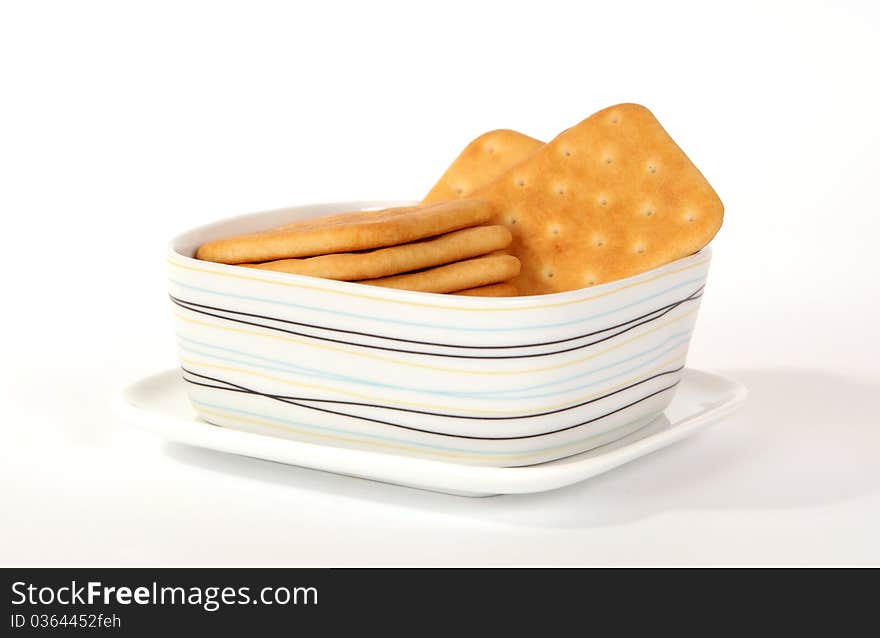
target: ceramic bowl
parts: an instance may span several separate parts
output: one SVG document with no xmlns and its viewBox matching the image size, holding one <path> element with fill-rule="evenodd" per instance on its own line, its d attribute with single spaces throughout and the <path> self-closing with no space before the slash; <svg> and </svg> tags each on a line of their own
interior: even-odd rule
<svg viewBox="0 0 880 638">
<path fill-rule="evenodd" d="M 240 216 L 184 232 L 172 241 L 168 253 L 169 285 L 182 370 L 191 403 L 201 418 L 215 425 L 314 443 L 487 466 L 524 466 L 571 456 L 616 440 L 651 422 L 669 404 L 680 381 L 709 265 L 710 249 L 632 277 L 571 292 L 516 298 L 483 298 L 410 292 L 199 261 L 192 256 L 204 241 L 273 227 L 294 220 L 344 211 L 402 205 L 408 202 L 347 202 L 301 206 Z"/>
</svg>

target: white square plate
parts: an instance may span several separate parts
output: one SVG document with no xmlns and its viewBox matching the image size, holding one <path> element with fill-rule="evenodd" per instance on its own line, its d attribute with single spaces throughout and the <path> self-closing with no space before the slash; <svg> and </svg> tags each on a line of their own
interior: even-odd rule
<svg viewBox="0 0 880 638">
<path fill-rule="evenodd" d="M 671 444 L 727 416 L 744 402 L 748 392 L 741 384 L 714 374 L 690 369 L 686 370 L 672 402 L 664 414 L 627 436 L 590 451 L 543 464 L 509 468 L 465 465 L 307 443 L 218 427 L 198 418 L 188 401 L 180 370 L 172 369 L 141 379 L 126 388 L 115 404 L 120 415 L 132 423 L 174 441 L 213 450 L 428 490 L 471 496 L 541 492 L 573 484 L 609 470 Z"/>
</svg>

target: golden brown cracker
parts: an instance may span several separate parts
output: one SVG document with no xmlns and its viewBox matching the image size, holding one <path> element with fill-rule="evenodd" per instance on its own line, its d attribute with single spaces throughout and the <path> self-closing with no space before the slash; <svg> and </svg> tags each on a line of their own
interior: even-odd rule
<svg viewBox="0 0 880 638">
<path fill-rule="evenodd" d="M 520 270 L 520 261 L 512 255 L 488 255 L 411 273 L 382 278 L 360 281 L 359 283 L 377 286 L 425 292 L 446 293 L 502 282 L 516 276 Z"/>
<path fill-rule="evenodd" d="M 340 253 L 300 259 L 288 259 L 256 264 L 240 264 L 247 267 L 347 281 L 378 278 L 419 270 L 491 253 L 509 246 L 512 239 L 510 231 L 502 225 L 473 227 L 451 232 L 431 239 L 359 253 Z"/>
<path fill-rule="evenodd" d="M 469 296 L 496 297 L 512 297 L 518 295 L 518 291 L 515 285 L 509 282 L 502 282 L 504 283 L 493 284 L 457 291 L 450 294 Z"/>
<path fill-rule="evenodd" d="M 600 111 L 561 134 L 504 175 L 473 193 L 473 197 L 494 203 L 497 223 L 505 223 L 515 236 L 509 251 L 520 258 L 523 271 L 513 280 L 522 295 L 530 295 L 566 291 L 631 276 L 694 253 L 710 242 L 722 223 L 723 205 L 711 186 L 647 108 L 634 104 L 621 104 Z"/>
<path fill-rule="evenodd" d="M 491 205 L 477 200 L 464 199 L 451 202 L 385 209 L 377 211 L 358 211 L 302 220 L 274 229 L 208 242 L 201 246 L 195 254 L 198 259 L 230 264 L 251 263 L 380 248 L 414 241 L 485 223 L 491 216 Z"/>
<path fill-rule="evenodd" d="M 526 159 L 544 144 L 543 142 L 513 130 L 500 129 L 485 133 L 470 142 L 454 161 L 424 199 L 422 203 L 427 203 L 457 199 L 465 197 L 476 189 L 494 180 L 510 168 Z"/>
</svg>

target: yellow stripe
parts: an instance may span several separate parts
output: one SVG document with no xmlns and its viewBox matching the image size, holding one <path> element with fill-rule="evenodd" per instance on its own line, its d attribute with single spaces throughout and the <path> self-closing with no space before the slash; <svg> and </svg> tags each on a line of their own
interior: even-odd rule
<svg viewBox="0 0 880 638">
<path fill-rule="evenodd" d="M 369 395 L 340 389 L 340 388 L 300 382 L 244 368 L 209 363 L 185 358 L 181 358 L 182 362 L 186 365 L 214 369 L 253 376 L 284 384 L 316 390 L 335 396 L 341 395 L 370 402 L 375 401 L 375 395 Z M 681 363 L 681 356 L 673 357 L 636 377 L 629 379 L 609 388 L 593 394 L 545 406 L 533 408 L 533 412 L 544 412 L 588 401 L 601 395 L 630 385 L 639 380 L 650 376 L 671 365 Z M 448 404 L 444 405 L 405 401 L 395 401 L 393 407 L 406 407 L 445 412 L 448 408 Z M 504 416 L 518 415 L 522 411 L 512 410 L 490 410 L 468 409 L 468 413 L 473 414 Z M 680 347 L 686 347 L 685 343 Z"/>
<path fill-rule="evenodd" d="M 441 367 L 400 360 L 344 348 L 337 347 L 273 333 L 263 333 L 242 328 L 219 325 L 190 318 L 178 313 L 174 313 L 175 318 L 194 325 L 237 333 L 274 339 L 309 347 L 343 354 L 349 356 L 354 356 L 396 365 L 457 374 L 486 375 L 511 375 L 530 374 L 555 370 L 575 365 L 601 356 L 685 319 L 696 312 L 696 308 L 669 321 L 659 324 L 653 328 L 606 349 L 578 359 L 542 368 L 532 368 L 517 370 L 477 370 Z"/>
<path fill-rule="evenodd" d="M 447 458 L 472 459 L 521 459 L 551 452 L 577 448 L 607 433 L 605 432 L 581 439 L 571 443 L 543 449 L 538 452 L 533 452 L 502 454 L 474 454 L 436 450 L 427 450 L 423 448 L 337 435 L 318 433 L 278 424 L 256 418 L 243 416 L 219 410 L 195 406 L 197 411 L 202 414 L 224 417 L 253 424 L 258 426 L 297 434 L 303 436 L 356 445 L 360 446 L 367 445 L 380 448 L 408 452 L 423 455 L 437 456 Z"/>
<path fill-rule="evenodd" d="M 449 306 L 442 304 L 434 304 L 382 297 L 352 292 L 271 279 L 243 274 L 226 272 L 186 265 L 169 258 L 168 265 L 187 270 L 275 285 L 291 287 L 325 293 L 332 293 L 362 299 L 386 303 L 394 303 L 414 307 L 422 307 L 443 310 L 449 310 L 475 312 L 494 312 L 527 311 L 567 306 L 591 301 L 652 282 L 665 277 L 699 267 L 705 264 L 709 259 L 704 259 L 693 264 L 675 270 L 671 270 L 647 279 L 629 284 L 585 298 L 577 299 L 568 301 L 525 306 L 493 306 L 476 308 L 469 306 Z"/>
</svg>

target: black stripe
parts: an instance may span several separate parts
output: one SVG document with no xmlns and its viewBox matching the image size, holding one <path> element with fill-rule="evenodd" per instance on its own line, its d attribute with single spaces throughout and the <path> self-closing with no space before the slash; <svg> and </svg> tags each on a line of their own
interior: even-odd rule
<svg viewBox="0 0 880 638">
<path fill-rule="evenodd" d="M 684 369 L 683 365 L 677 368 L 654 374 L 629 385 L 601 396 L 576 404 L 544 412 L 513 416 L 493 417 L 443 413 L 388 405 L 336 399 L 320 399 L 316 398 L 262 393 L 228 381 L 203 374 L 181 367 L 184 372 L 193 376 L 215 382 L 224 384 L 231 387 L 214 386 L 193 381 L 184 377 L 187 382 L 208 387 L 256 394 L 270 398 L 286 401 L 302 401 L 363 407 L 442 417 L 488 421 L 495 420 L 503 421 L 523 419 L 549 415 L 564 412 L 596 402 L 658 378 L 679 372 Z M 343 416 L 359 417 L 345 413 L 338 413 Z"/>
<path fill-rule="evenodd" d="M 529 344 L 496 346 L 479 346 L 441 343 L 400 338 L 359 331 L 341 329 L 277 318 L 270 316 L 239 311 L 187 301 L 169 294 L 170 299 L 179 305 L 187 305 L 212 310 L 227 312 L 238 315 L 264 319 L 305 327 L 329 331 L 413 344 L 465 349 L 509 349 L 533 347 L 562 343 L 602 333 L 620 327 L 647 317 L 653 314 L 699 297 L 705 286 L 701 286 L 685 298 L 654 310 L 629 320 L 600 330 L 563 339 Z"/>
<path fill-rule="evenodd" d="M 519 355 L 483 356 L 428 352 L 360 343 L 309 334 L 208 312 L 198 308 L 207 308 L 223 312 L 314 328 L 396 341 L 413 341 L 369 334 L 323 327 L 260 315 L 256 315 L 193 303 L 169 295 L 173 303 L 192 312 L 237 323 L 263 328 L 297 336 L 340 344 L 400 353 L 451 358 L 490 360 L 535 358 L 570 352 L 593 346 L 626 333 L 633 329 L 661 318 L 683 304 L 702 298 L 702 287 L 687 297 L 623 323 L 600 330 L 557 341 L 509 346 L 464 346 L 426 342 L 413 342 L 440 347 L 477 349 L 481 350 L 521 348 L 555 344 L 596 335 L 628 324 L 632 324 L 622 330 L 591 342 L 554 351 Z"/>
<path fill-rule="evenodd" d="M 536 434 L 508 437 L 485 437 L 446 433 L 423 429 L 382 420 L 299 403 L 299 401 L 330 403 L 392 410 L 425 415 L 486 421 L 511 420 L 530 418 L 563 412 L 597 402 L 630 389 L 654 379 L 681 371 L 684 365 L 674 370 L 662 372 L 602 396 L 574 405 L 546 412 L 508 417 L 488 417 L 468 415 L 457 415 L 415 410 L 405 408 L 347 401 L 284 396 L 264 393 L 220 379 L 215 378 L 182 368 L 184 373 L 224 384 L 231 387 L 218 386 L 199 382 L 183 377 L 184 381 L 199 386 L 260 396 L 299 407 L 340 416 L 357 419 L 411 431 L 447 437 L 480 440 L 514 440 L 534 438 L 555 434 L 598 421 L 639 403 L 678 385 L 679 380 L 672 384 L 617 409 L 589 420 L 578 423 L 555 430 Z"/>
</svg>

